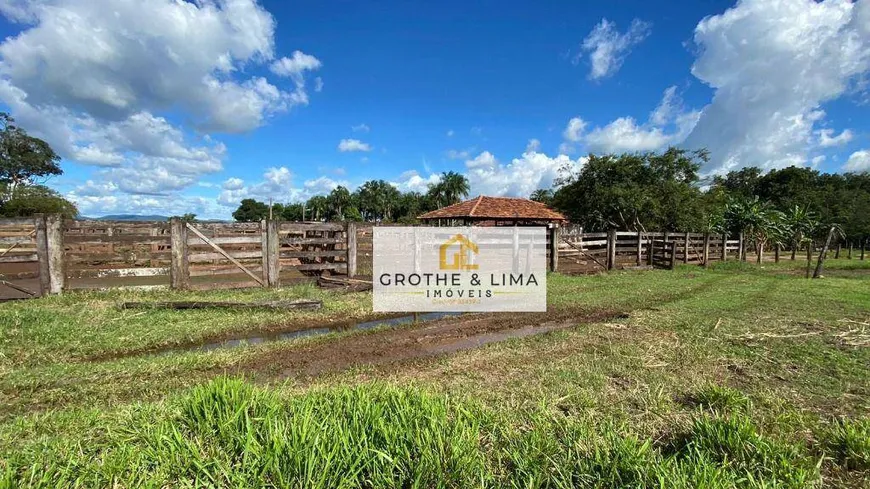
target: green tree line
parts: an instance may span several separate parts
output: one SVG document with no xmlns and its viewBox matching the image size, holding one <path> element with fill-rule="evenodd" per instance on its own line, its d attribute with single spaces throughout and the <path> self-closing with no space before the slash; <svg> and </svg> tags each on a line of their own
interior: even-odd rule
<svg viewBox="0 0 870 489">
<path fill-rule="evenodd" d="M 352 192 L 343 186 L 338 186 L 326 195 L 315 195 L 303 203 L 273 204 L 271 210 L 272 218 L 293 221 L 319 221 L 323 220 L 414 223 L 420 214 L 442 207 L 457 203 L 468 196 L 470 189 L 468 178 L 456 172 L 445 172 L 438 183 L 430 185 L 426 193 L 410 191 L 402 192 L 385 180 L 369 180 Z M 249 222 L 258 221 L 269 217 L 270 213 L 269 205 L 254 199 L 244 199 L 233 213 L 233 218 L 238 221 Z"/>
<path fill-rule="evenodd" d="M 542 189 L 531 194 L 532 199 L 544 202 L 563 212 L 573 221 L 592 231 L 613 229 L 661 231 L 728 232 L 733 235 L 742 231 L 757 249 L 780 243 L 797 247 L 808 239 L 826 237 L 832 227 L 846 239 L 855 243 L 865 242 L 870 236 L 870 173 L 831 174 L 804 167 L 791 167 L 764 172 L 758 167 L 746 167 L 702 182 L 699 169 L 708 159 L 707 152 L 671 148 L 663 152 L 635 153 L 616 155 L 590 155 L 588 161 L 579 171 L 563 173 L 554 190 Z"/>
</svg>

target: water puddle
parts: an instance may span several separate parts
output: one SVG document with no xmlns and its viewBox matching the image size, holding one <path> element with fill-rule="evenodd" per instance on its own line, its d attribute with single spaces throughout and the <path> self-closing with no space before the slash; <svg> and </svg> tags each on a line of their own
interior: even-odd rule
<svg viewBox="0 0 870 489">
<path fill-rule="evenodd" d="M 363 322 L 350 325 L 345 325 L 330 327 L 312 328 L 294 331 L 270 333 L 258 333 L 250 336 L 235 338 L 183 347 L 179 347 L 163 350 L 157 353 L 162 354 L 195 351 L 202 352 L 228 348 L 233 348 L 256 345 L 265 343 L 319 336 L 331 333 L 351 331 L 365 331 L 380 327 L 388 327 L 393 328 L 398 326 L 420 322 L 432 321 L 444 318 L 457 316 L 462 313 L 444 312 L 432 312 L 430 313 L 419 313 L 416 318 L 412 315 Z"/>
<path fill-rule="evenodd" d="M 427 348 L 427 352 L 431 354 L 438 354 L 453 353 L 458 351 L 476 348 L 493 343 L 518 338 L 524 338 L 553 331 L 570 327 L 572 323 L 564 324 L 532 325 L 519 328 L 479 334 L 458 339 L 447 343 L 437 344 Z"/>
</svg>

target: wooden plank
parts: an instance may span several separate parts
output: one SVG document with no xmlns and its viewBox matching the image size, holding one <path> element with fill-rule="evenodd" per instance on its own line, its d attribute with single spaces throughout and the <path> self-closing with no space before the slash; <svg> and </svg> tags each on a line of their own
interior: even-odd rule
<svg viewBox="0 0 870 489">
<path fill-rule="evenodd" d="M 17 255 L 17 254 L 5 256 L 0 257 L 0 263 L 18 263 L 39 262 L 39 255 L 36 253 L 29 253 L 24 255 Z"/>
<path fill-rule="evenodd" d="M 39 214 L 36 218 L 36 236 L 37 252 L 39 264 L 39 275 L 40 295 L 45 295 L 49 293 L 50 287 L 49 255 L 48 248 L 46 224 L 45 215 Z"/>
<path fill-rule="evenodd" d="M 334 270 L 346 270 L 346 263 L 321 263 L 319 264 L 304 264 L 288 267 L 286 268 L 302 271 Z"/>
<path fill-rule="evenodd" d="M 307 231 L 345 231 L 345 225 L 341 223 L 304 223 L 288 222 L 284 221 L 279 223 L 279 233 L 301 233 Z"/>
<path fill-rule="evenodd" d="M 280 284 L 280 266 L 278 230 L 278 222 L 271 220 L 266 222 L 267 244 L 267 248 L 263 250 L 263 255 L 266 257 L 264 262 L 267 269 L 267 278 L 266 283 L 271 287 L 278 287 Z"/>
<path fill-rule="evenodd" d="M 186 223 L 186 228 L 195 234 L 201 239 L 211 246 L 216 251 L 221 254 L 244 272 L 262 286 L 266 286 L 262 279 L 249 270 L 228 253 L 222 249 L 189 223 Z"/>
<path fill-rule="evenodd" d="M 119 244 L 142 245 L 170 245 L 170 235 L 165 235 L 161 236 L 120 234 L 107 235 L 99 234 L 76 234 L 64 233 L 64 242 L 68 244 L 97 244 L 97 245 L 110 243 Z"/>
<path fill-rule="evenodd" d="M 35 217 L 29 217 L 27 218 L 0 218 L 0 226 L 18 226 L 22 227 L 31 226 L 35 226 Z"/>
<path fill-rule="evenodd" d="M 170 273 L 170 267 L 144 267 L 140 268 L 117 268 L 77 269 L 69 270 L 67 274 L 68 278 L 116 278 L 139 277 L 149 277 L 167 275 Z"/>
<path fill-rule="evenodd" d="M 686 232 L 685 234 L 683 248 L 683 252 L 684 264 L 688 264 L 689 262 L 689 248 L 691 243 L 690 238 L 690 233 Z"/>
<path fill-rule="evenodd" d="M 261 244 L 261 235 L 246 235 L 248 236 L 224 237 L 219 237 L 209 238 L 211 242 L 218 245 L 235 244 Z M 199 238 L 189 238 L 188 245 L 207 245 L 209 244 Z"/>
<path fill-rule="evenodd" d="M 33 297 L 37 295 L 37 292 L 31 290 L 21 286 L 15 284 L 5 280 L 0 280 L 0 285 L 4 285 L 18 291 Z"/>
<path fill-rule="evenodd" d="M 295 238 L 292 237 L 288 238 L 284 238 L 280 239 L 280 243 L 288 245 L 311 244 L 340 244 L 346 241 L 342 238 Z"/>
<path fill-rule="evenodd" d="M 217 260 L 222 260 L 226 259 L 228 255 L 235 259 L 243 260 L 256 259 L 261 259 L 262 255 L 262 251 L 236 251 L 228 252 L 224 251 L 224 253 L 214 253 L 210 252 L 196 253 L 189 253 L 188 257 L 189 263 L 205 263 Z"/>
<path fill-rule="evenodd" d="M 610 270 L 614 269 L 616 260 L 616 246 L 617 234 L 616 230 L 611 230 L 608 235 L 607 246 L 608 250 L 607 257 L 607 269 Z"/>
<path fill-rule="evenodd" d="M 53 214 L 45 216 L 46 230 L 46 242 L 48 255 L 49 289 L 49 293 L 53 295 L 61 294 L 64 288 L 65 283 L 64 262 L 63 227 L 62 228 L 63 220 L 61 216 L 57 214 Z"/>
<path fill-rule="evenodd" d="M 560 242 L 560 228 L 557 226 L 553 226 L 550 230 L 549 234 L 550 240 L 550 245 L 548 249 L 550 256 L 550 271 L 554 272 L 558 271 L 558 246 Z"/>
<path fill-rule="evenodd" d="M 288 258 L 345 258 L 351 255 L 347 250 L 328 250 L 324 251 L 281 251 L 279 254 L 281 259 Z"/>
<path fill-rule="evenodd" d="M 346 225 L 345 233 L 346 243 L 346 252 L 347 276 L 353 278 L 357 273 L 357 254 L 358 250 L 357 243 L 357 236 L 358 238 L 356 223 L 348 222 Z"/>
<path fill-rule="evenodd" d="M 227 264 L 229 265 L 208 267 L 198 266 L 191 266 L 190 271 L 190 276 L 193 277 L 212 276 L 231 275 L 237 275 L 243 273 L 233 265 Z M 249 269 L 254 272 L 261 272 L 262 268 L 259 266 L 249 266 Z"/>
<path fill-rule="evenodd" d="M 184 290 L 189 288 L 190 280 L 190 276 L 187 241 L 188 237 L 187 228 L 184 222 L 174 217 L 171 221 L 171 255 L 170 278 L 170 287 L 174 289 Z"/>
</svg>

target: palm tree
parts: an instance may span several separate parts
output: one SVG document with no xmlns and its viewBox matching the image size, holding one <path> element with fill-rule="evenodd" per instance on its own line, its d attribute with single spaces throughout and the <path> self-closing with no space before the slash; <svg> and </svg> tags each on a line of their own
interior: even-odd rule
<svg viewBox="0 0 870 489">
<path fill-rule="evenodd" d="M 806 207 L 795 206 L 784 213 L 784 223 L 789 232 L 790 242 L 792 247 L 791 260 L 795 260 L 797 250 L 801 244 L 805 242 L 805 237 L 810 236 L 819 224 L 816 215 Z"/>
<path fill-rule="evenodd" d="M 537 189 L 529 196 L 530 200 L 550 205 L 553 198 L 553 194 L 552 190 L 546 189 Z"/>
<path fill-rule="evenodd" d="M 310 218 L 315 221 L 319 221 L 325 214 L 328 207 L 327 197 L 321 195 L 317 195 L 310 198 L 306 203 L 305 207 L 309 217 Z"/>
<path fill-rule="evenodd" d="M 469 194 L 470 186 L 467 177 L 456 172 L 451 171 L 442 173 L 440 181 L 436 184 L 430 186 L 428 194 L 436 203 L 438 207 L 442 207 L 454 204 L 459 202 Z"/>
<path fill-rule="evenodd" d="M 327 198 L 327 213 L 330 217 L 340 221 L 344 220 L 345 211 L 351 203 L 351 194 L 347 188 L 343 186 L 338 186 L 331 191 Z"/>
<path fill-rule="evenodd" d="M 733 199 L 727 204 L 725 212 L 726 220 L 753 240 L 757 255 L 756 260 L 758 264 L 762 262 L 765 245 L 770 241 L 776 241 L 785 235 L 783 221 L 783 214 L 773 208 L 771 204 L 760 200 L 757 196 L 747 199 Z"/>
</svg>

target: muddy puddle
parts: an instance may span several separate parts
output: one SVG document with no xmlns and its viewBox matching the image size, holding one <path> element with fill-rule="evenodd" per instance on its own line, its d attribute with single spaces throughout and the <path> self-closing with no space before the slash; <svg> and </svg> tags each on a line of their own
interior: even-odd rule
<svg viewBox="0 0 870 489">
<path fill-rule="evenodd" d="M 370 334 L 337 338 L 333 341 L 304 344 L 286 349 L 266 352 L 246 359 L 234 368 L 240 372 L 254 372 L 268 378 L 305 377 L 342 370 L 362 365 L 383 365 L 454 353 L 517 338 L 523 338 L 569 328 L 582 323 L 590 323 L 626 317 L 627 314 L 606 310 L 593 311 L 556 311 L 549 313 L 494 313 L 465 315 L 451 319 L 429 322 L 416 327 L 386 329 Z"/>
<path fill-rule="evenodd" d="M 173 353 L 190 352 L 204 352 L 222 349 L 250 346 L 266 343 L 283 341 L 324 335 L 329 333 L 370 330 L 378 327 L 393 328 L 403 325 L 433 321 L 449 317 L 458 316 L 462 313 L 438 312 L 432 312 L 396 317 L 369 321 L 352 324 L 345 324 L 316 328 L 310 328 L 292 331 L 276 332 L 257 332 L 250 335 L 184 346 L 177 346 L 154 351 L 150 353 L 160 355 Z"/>
</svg>

